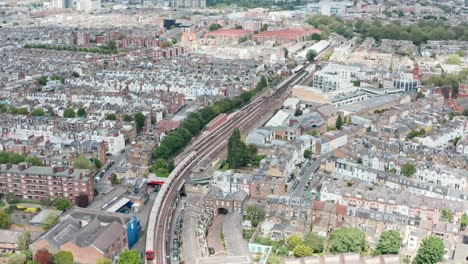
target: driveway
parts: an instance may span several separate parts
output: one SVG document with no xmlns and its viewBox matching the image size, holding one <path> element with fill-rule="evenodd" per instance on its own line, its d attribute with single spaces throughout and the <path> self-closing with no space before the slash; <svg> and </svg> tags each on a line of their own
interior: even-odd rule
<svg viewBox="0 0 468 264">
<path fill-rule="evenodd" d="M 230 256 L 245 256 L 250 258 L 250 253 L 247 241 L 243 239 L 242 234 L 242 230 L 241 223 L 243 219 L 242 214 L 238 212 L 227 213 L 223 222 L 223 229 L 224 237 L 226 241 L 226 245 Z"/>
</svg>

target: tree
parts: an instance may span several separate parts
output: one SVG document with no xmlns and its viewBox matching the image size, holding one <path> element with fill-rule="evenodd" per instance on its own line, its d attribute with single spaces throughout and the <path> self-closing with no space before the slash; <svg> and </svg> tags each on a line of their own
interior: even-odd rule
<svg viewBox="0 0 468 264">
<path fill-rule="evenodd" d="M 20 235 L 17 239 L 18 248 L 22 251 L 27 250 L 29 249 L 29 245 L 31 241 L 31 234 L 29 231 L 25 231 L 24 233 Z"/>
<path fill-rule="evenodd" d="M 363 164 L 363 159 L 360 157 L 358 157 L 357 162 L 359 164 Z"/>
<path fill-rule="evenodd" d="M 465 212 L 462 216 L 461 221 L 461 229 L 464 230 L 468 225 L 468 216 Z"/>
<path fill-rule="evenodd" d="M 76 115 L 79 117 L 84 118 L 87 116 L 86 110 L 82 107 L 81 106 L 78 110 Z"/>
<path fill-rule="evenodd" d="M 257 228 L 258 224 L 262 222 L 265 218 L 266 214 L 265 210 L 261 207 L 257 205 L 251 205 L 246 208 L 245 219 L 251 221 L 253 226 Z"/>
<path fill-rule="evenodd" d="M 32 261 L 33 257 L 33 255 L 32 251 L 28 249 L 29 250 L 23 250 L 22 249 L 21 254 L 25 256 L 27 261 Z"/>
<path fill-rule="evenodd" d="M 309 159 L 310 159 L 312 155 L 312 151 L 308 149 L 306 149 L 303 154 L 304 158 Z"/>
<path fill-rule="evenodd" d="M 0 151 L 0 164 L 4 164 L 9 162 L 9 153 L 5 151 Z"/>
<path fill-rule="evenodd" d="M 95 158 L 93 160 L 94 166 L 98 169 L 100 169 L 102 167 L 102 163 L 99 159 Z"/>
<path fill-rule="evenodd" d="M 113 174 L 112 172 L 111 177 L 111 184 L 119 184 L 119 180 L 114 172 Z"/>
<path fill-rule="evenodd" d="M 75 111 L 73 109 L 69 108 L 65 108 L 63 112 L 63 117 L 66 118 L 75 118 L 76 116 Z"/>
<path fill-rule="evenodd" d="M 16 254 L 8 258 L 8 260 L 7 264 L 24 264 L 26 262 L 27 258 L 25 255 L 21 254 Z"/>
<path fill-rule="evenodd" d="M 380 237 L 379 241 L 376 247 L 376 251 L 377 255 L 395 254 L 399 254 L 400 249 L 402 241 L 402 240 L 401 236 L 399 232 L 394 230 L 387 230 L 382 233 Z"/>
<path fill-rule="evenodd" d="M 86 208 L 89 204 L 89 198 L 87 194 L 85 193 L 81 193 L 75 198 L 75 202 L 78 207 Z"/>
<path fill-rule="evenodd" d="M 430 236 L 422 241 L 422 242 L 413 263 L 416 264 L 435 264 L 443 260 L 444 250 L 444 244 L 442 239 L 438 237 Z"/>
<path fill-rule="evenodd" d="M 137 130 L 139 132 L 140 132 L 145 124 L 145 117 L 142 112 L 137 112 L 134 116 L 136 124 Z"/>
<path fill-rule="evenodd" d="M 458 65 L 461 63 L 461 59 L 459 55 L 457 54 L 451 54 L 447 56 L 446 62 L 447 64 Z"/>
<path fill-rule="evenodd" d="M 48 80 L 47 76 L 41 76 L 40 78 L 39 76 L 38 83 L 43 86 L 47 84 Z"/>
<path fill-rule="evenodd" d="M 246 166 L 250 159 L 250 154 L 244 142 L 242 142 L 239 128 L 235 128 L 233 132 L 228 141 L 228 155 L 227 160 L 231 169 L 234 169 Z"/>
<path fill-rule="evenodd" d="M 294 256 L 297 257 L 302 257 L 311 256 L 313 254 L 312 249 L 308 246 L 302 244 L 298 244 L 293 250 Z"/>
<path fill-rule="evenodd" d="M 336 129 L 340 130 L 343 124 L 343 121 L 341 115 L 338 115 L 338 117 L 336 121 Z"/>
<path fill-rule="evenodd" d="M 13 193 L 8 193 L 7 196 L 7 202 L 10 204 L 15 204 L 19 202 L 19 200 L 17 196 Z"/>
<path fill-rule="evenodd" d="M 214 31 L 222 27 L 220 26 L 222 25 L 216 24 L 218 23 L 214 23 L 209 26 L 209 31 Z"/>
<path fill-rule="evenodd" d="M 139 252 L 135 250 L 124 250 L 119 256 L 119 258 L 117 264 L 130 264 L 141 263 L 142 261 L 141 256 Z"/>
<path fill-rule="evenodd" d="M 123 118 L 124 121 L 127 122 L 131 122 L 132 120 L 131 116 L 127 114 L 125 114 Z"/>
<path fill-rule="evenodd" d="M 303 244 L 311 248 L 314 253 L 322 253 L 324 249 L 324 244 L 325 238 L 318 235 L 312 232 L 305 235 L 303 240 Z"/>
<path fill-rule="evenodd" d="M 306 60 L 311 62 L 314 61 L 316 56 L 317 56 L 317 52 L 315 50 L 311 49 L 312 50 L 308 50 L 306 54 Z"/>
<path fill-rule="evenodd" d="M 28 115 L 28 113 L 29 113 L 27 108 L 23 107 L 22 108 L 18 108 L 18 114 L 21 115 Z"/>
<path fill-rule="evenodd" d="M 107 120 L 109 120 L 116 121 L 117 119 L 116 115 L 114 113 L 110 113 L 106 115 L 105 118 Z"/>
<path fill-rule="evenodd" d="M 58 198 L 57 198 L 52 201 L 52 205 L 58 210 L 61 211 L 65 211 L 69 209 L 73 206 L 69 199 L 60 197 Z"/>
<path fill-rule="evenodd" d="M 102 258 L 98 259 L 96 264 L 112 264 L 112 260 L 105 258 Z"/>
<path fill-rule="evenodd" d="M 41 249 L 37 251 L 34 257 L 34 260 L 38 262 L 40 264 L 49 264 L 49 262 L 51 258 L 50 254 L 47 249 Z"/>
<path fill-rule="evenodd" d="M 302 245 L 302 239 L 297 235 L 292 235 L 288 237 L 287 242 L 287 247 L 291 250 L 295 249 L 298 245 Z"/>
<path fill-rule="evenodd" d="M 261 32 L 269 30 L 268 29 L 269 25 L 267 24 L 263 24 L 260 30 Z"/>
<path fill-rule="evenodd" d="M 415 174 L 416 172 L 416 166 L 413 164 L 409 162 L 405 162 L 401 167 L 402 174 L 407 177 L 409 177 Z"/>
<path fill-rule="evenodd" d="M 48 230 L 59 223 L 59 217 L 56 213 L 50 212 L 52 213 L 49 213 L 41 224 L 41 228 L 45 229 L 43 230 Z"/>
<path fill-rule="evenodd" d="M 464 116 L 468 116 L 468 109 L 464 109 L 463 114 Z"/>
<path fill-rule="evenodd" d="M 358 229 L 349 227 L 350 228 L 340 228 L 335 230 L 330 234 L 328 244 L 328 249 L 332 254 L 352 252 L 357 253 L 364 252 L 366 244 L 365 239 L 365 233 Z"/>
<path fill-rule="evenodd" d="M 31 114 L 33 116 L 44 116 L 45 114 L 45 113 L 41 108 L 37 108 L 33 110 Z"/>
<path fill-rule="evenodd" d="M 172 47 L 173 43 L 170 41 L 166 41 L 162 43 L 162 47 L 164 48 L 168 48 Z"/>
<path fill-rule="evenodd" d="M 11 153 L 13 154 L 10 154 L 9 158 L 9 162 L 13 164 L 18 164 L 25 161 L 25 157 L 20 154 L 16 153 Z"/>
<path fill-rule="evenodd" d="M 44 165 L 42 160 L 35 156 L 31 156 L 33 157 L 28 157 L 24 160 L 29 163 L 30 163 L 34 166 L 42 166 Z"/>
<path fill-rule="evenodd" d="M 449 223 L 453 222 L 454 215 L 453 214 L 450 209 L 446 208 L 442 208 L 440 211 L 441 220 L 451 222 Z"/>
<path fill-rule="evenodd" d="M 317 33 L 314 33 L 310 36 L 311 40 L 320 41 L 321 39 L 321 35 Z"/>
<path fill-rule="evenodd" d="M 1 210 L 0 213 L 0 229 L 8 229 L 11 223 L 11 218 L 9 214 L 3 210 Z"/>
<path fill-rule="evenodd" d="M 89 160 L 89 159 L 84 156 L 79 156 L 74 160 L 73 164 L 73 168 L 78 169 L 91 169 L 91 164 Z"/>
<path fill-rule="evenodd" d="M 73 264 L 74 262 L 74 258 L 72 252 L 68 251 L 60 251 L 54 256 L 55 260 L 55 263 L 58 264 Z"/>
</svg>

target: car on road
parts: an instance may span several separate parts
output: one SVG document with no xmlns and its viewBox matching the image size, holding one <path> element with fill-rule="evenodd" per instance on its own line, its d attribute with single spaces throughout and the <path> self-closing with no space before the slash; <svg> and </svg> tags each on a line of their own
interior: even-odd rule
<svg viewBox="0 0 468 264">
<path fill-rule="evenodd" d="M 303 188 L 303 191 L 307 191 L 309 186 L 307 185 L 306 184 Z"/>
<path fill-rule="evenodd" d="M 211 255 L 215 254 L 215 251 L 213 247 L 209 247 L 209 254 Z"/>
<path fill-rule="evenodd" d="M 313 174 L 310 174 L 308 179 L 309 181 L 313 179 Z"/>
</svg>

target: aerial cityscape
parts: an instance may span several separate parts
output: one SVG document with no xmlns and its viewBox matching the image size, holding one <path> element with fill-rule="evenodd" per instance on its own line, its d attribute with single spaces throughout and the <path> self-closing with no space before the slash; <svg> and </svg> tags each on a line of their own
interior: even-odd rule
<svg viewBox="0 0 468 264">
<path fill-rule="evenodd" d="M 0 257 L 0 264 L 373 264 L 468 264 L 468 0 L 40 0 L 0 0 Z"/>
</svg>

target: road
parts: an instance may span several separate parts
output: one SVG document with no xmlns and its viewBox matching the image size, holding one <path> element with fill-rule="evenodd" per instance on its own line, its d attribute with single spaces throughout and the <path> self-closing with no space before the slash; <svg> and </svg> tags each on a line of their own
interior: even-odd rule
<svg viewBox="0 0 468 264">
<path fill-rule="evenodd" d="M 299 183 L 295 189 L 289 192 L 294 196 L 307 197 L 307 193 L 314 187 L 312 183 L 304 192 L 304 186 L 309 182 L 314 181 L 315 183 L 315 179 L 316 177 L 315 172 L 318 168 L 320 165 L 321 161 L 329 157 L 332 154 L 326 154 L 315 157 L 315 160 L 311 160 L 311 164 L 309 166 L 305 167 L 305 170 L 303 174 L 298 176 Z M 307 161 L 304 165 L 305 166 L 307 165 Z"/>
<path fill-rule="evenodd" d="M 242 213 L 236 212 L 230 212 L 225 217 L 225 221 L 223 221 L 222 228 L 224 236 L 226 242 L 226 246 L 230 256 L 243 256 L 249 258 L 251 258 L 249 249 L 247 241 L 243 239 L 243 235 L 241 223 L 243 219 Z"/>
<path fill-rule="evenodd" d="M 189 152 L 185 151 L 197 151 L 195 158 L 185 164 L 177 164 L 178 175 L 174 175 L 174 180 L 170 184 L 167 191 L 161 200 L 157 214 L 154 232 L 154 245 L 155 259 L 151 262 L 159 264 L 163 264 L 170 263 L 170 255 L 168 251 L 171 235 L 168 235 L 168 224 L 174 208 L 174 201 L 178 197 L 178 193 L 185 181 L 185 177 L 188 177 L 193 168 L 198 168 L 199 163 L 217 157 L 212 153 L 217 153 L 226 147 L 227 140 L 233 129 L 237 127 L 243 131 L 256 127 L 264 122 L 273 115 L 276 109 L 281 107 L 285 98 L 289 95 L 289 84 L 295 81 L 304 71 L 303 69 L 311 64 L 306 64 L 304 68 L 295 74 L 289 77 L 275 88 L 271 96 L 264 95 L 256 98 L 249 104 L 236 113 L 231 118 L 209 134 L 202 138 L 196 139 L 187 150 L 183 151 L 180 157 L 185 157 Z"/>
<path fill-rule="evenodd" d="M 119 166 L 122 161 L 126 159 L 127 155 L 127 151 L 130 147 L 131 146 L 127 146 L 124 150 L 125 150 L 124 153 L 119 153 L 118 155 L 114 156 L 110 156 L 108 157 L 108 161 L 103 165 L 101 171 L 110 163 L 108 162 L 114 161 L 114 163 L 106 172 L 105 170 L 104 177 L 100 178 L 98 182 L 94 184 L 95 188 L 97 189 L 99 194 L 104 193 L 111 189 L 111 183 L 109 179 L 109 177 L 115 170 L 117 166 Z"/>
</svg>

